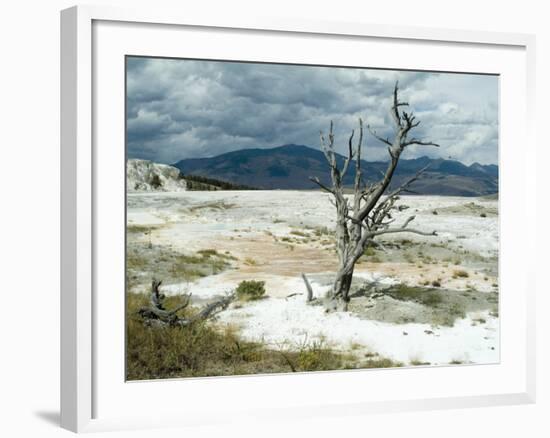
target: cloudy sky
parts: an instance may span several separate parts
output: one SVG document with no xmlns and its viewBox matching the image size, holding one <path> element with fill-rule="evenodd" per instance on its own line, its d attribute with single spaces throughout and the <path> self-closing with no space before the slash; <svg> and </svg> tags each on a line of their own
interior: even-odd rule
<svg viewBox="0 0 550 438">
<path fill-rule="evenodd" d="M 403 158 L 412 158 L 424 155 L 454 159 L 467 163 L 497 164 L 498 160 L 498 78 L 493 76 L 305 66 L 163 59 L 128 57 L 127 62 L 127 144 L 129 157 L 147 159 L 163 163 L 173 163 L 184 158 L 211 157 L 222 153 L 245 148 L 268 148 L 291 143 L 319 147 L 319 130 L 327 131 L 331 119 L 335 124 L 337 149 L 344 153 L 348 135 L 361 117 L 382 135 L 391 137 L 392 129 L 389 107 L 394 82 L 399 79 L 402 100 L 406 100 L 422 123 L 415 131 L 415 137 L 439 143 L 441 148 L 413 146 L 408 149 Z M 367 134 L 363 155 L 368 161 L 388 159 L 386 147 Z"/>
</svg>

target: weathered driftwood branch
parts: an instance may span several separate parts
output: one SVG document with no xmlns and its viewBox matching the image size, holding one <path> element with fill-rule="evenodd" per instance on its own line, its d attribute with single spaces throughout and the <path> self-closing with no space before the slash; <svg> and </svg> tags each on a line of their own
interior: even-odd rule
<svg viewBox="0 0 550 438">
<path fill-rule="evenodd" d="M 178 312 L 188 307 L 191 300 L 191 294 L 186 294 L 183 303 L 171 310 L 166 309 L 164 303 L 166 296 L 158 290 L 162 282 L 153 279 L 151 290 L 151 306 L 139 309 L 137 313 L 143 318 L 148 325 L 175 326 L 180 326 L 184 327 L 201 320 L 206 320 L 212 318 L 222 311 L 226 309 L 231 302 L 235 299 L 235 294 L 231 293 L 224 297 L 205 306 L 198 312 L 189 317 L 184 317 L 178 316 Z"/>
<path fill-rule="evenodd" d="M 304 282 L 306 286 L 307 292 L 306 302 L 310 303 L 313 299 L 313 290 L 311 285 L 305 273 L 302 273 L 301 275 Z"/>
</svg>

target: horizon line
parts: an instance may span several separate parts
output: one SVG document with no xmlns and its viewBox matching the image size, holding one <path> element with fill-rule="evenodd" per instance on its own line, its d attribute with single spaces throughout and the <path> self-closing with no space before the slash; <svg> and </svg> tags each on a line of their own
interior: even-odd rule
<svg viewBox="0 0 550 438">
<path fill-rule="evenodd" d="M 321 149 L 302 144 L 290 143 L 271 147 L 256 147 L 237 149 L 216 155 L 200 157 L 193 157 L 183 158 L 173 162 L 169 162 L 155 161 L 150 159 L 139 157 L 132 157 L 127 152 L 126 159 L 138 159 L 152 162 L 160 164 L 164 164 L 172 166 L 182 161 L 187 160 L 210 159 L 233 153 L 244 151 L 265 151 L 283 148 L 290 146 L 295 146 L 302 147 L 323 153 Z M 469 165 L 457 159 L 451 157 L 447 158 L 433 158 L 426 155 L 422 155 L 414 158 L 400 158 L 400 161 L 411 161 L 426 158 L 431 160 L 454 161 L 459 163 L 467 167 L 470 167 L 476 164 L 483 166 L 495 166 L 499 167 L 499 163 L 493 163 L 483 164 L 476 161 Z M 370 161 L 366 159 L 360 160 L 369 163 L 386 163 L 389 161 L 389 157 L 387 160 L 376 160 Z M 336 154 L 346 159 L 346 156 L 340 153 L 336 152 Z"/>
</svg>

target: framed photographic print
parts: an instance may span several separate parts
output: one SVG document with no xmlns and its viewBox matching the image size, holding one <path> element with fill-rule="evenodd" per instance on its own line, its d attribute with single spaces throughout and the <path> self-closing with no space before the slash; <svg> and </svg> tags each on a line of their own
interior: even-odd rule
<svg viewBox="0 0 550 438">
<path fill-rule="evenodd" d="M 534 275 L 531 271 L 536 220 L 526 207 L 536 201 L 534 177 L 527 158 L 535 148 L 530 124 L 533 108 L 533 36 L 298 21 L 216 22 L 210 17 L 77 6 L 62 12 L 62 426 L 75 431 L 196 424 L 240 418 L 299 417 L 534 402 Z M 154 398 L 155 407 L 142 402 Z"/>
</svg>

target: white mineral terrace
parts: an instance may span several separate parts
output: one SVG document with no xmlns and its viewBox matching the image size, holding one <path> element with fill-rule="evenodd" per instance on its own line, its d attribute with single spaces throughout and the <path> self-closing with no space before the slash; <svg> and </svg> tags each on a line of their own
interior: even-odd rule
<svg viewBox="0 0 550 438">
<path fill-rule="evenodd" d="M 226 251 L 237 258 L 232 269 L 187 283 L 167 284 L 163 290 L 166 294 L 192 292 L 194 298 L 210 298 L 234 289 L 240 281 L 252 279 L 266 281 L 267 299 L 232 307 L 219 315 L 221 322 L 238 326 L 243 337 L 252 340 L 263 341 L 276 348 L 294 348 L 305 343 L 321 340 L 331 346 L 344 351 L 374 352 L 406 364 L 413 362 L 428 362 L 432 364 L 463 363 L 494 363 L 499 361 L 499 319 L 487 311 L 473 312 L 456 321 L 453 327 L 414 323 L 394 324 L 361 318 L 350 312 L 325 313 L 323 307 L 306 305 L 304 295 L 305 289 L 299 273 L 304 272 L 312 277 L 333 272 L 336 256 L 320 240 L 298 245 L 286 245 L 281 239 L 288 237 L 298 238 L 292 232 L 320 227 L 332 228 L 335 213 L 327 195 L 317 191 L 240 191 L 133 193 L 128 194 L 128 225 L 153 225 L 149 238 L 155 245 L 167 245 L 173 250 L 189 254 L 205 249 L 215 249 L 222 253 Z M 495 258 L 498 254 L 498 215 L 492 214 L 482 217 L 466 208 L 472 203 L 496 212 L 499 201 L 472 198 L 426 196 L 409 196 L 400 200 L 410 208 L 396 215 L 396 224 L 401 224 L 408 217 L 415 214 L 414 227 L 424 231 L 438 231 L 437 238 L 410 234 L 393 237 L 418 242 L 427 241 L 486 258 Z M 480 292 L 491 292 L 497 279 L 467 267 L 468 278 L 453 277 L 453 267 L 439 262 L 421 267 L 405 263 L 364 263 L 357 265 L 356 276 L 383 284 L 399 283 L 418 284 L 422 278 L 443 278 L 446 288 L 457 290 L 475 289 Z M 322 297 L 328 286 L 312 279 L 315 296 Z"/>
</svg>

